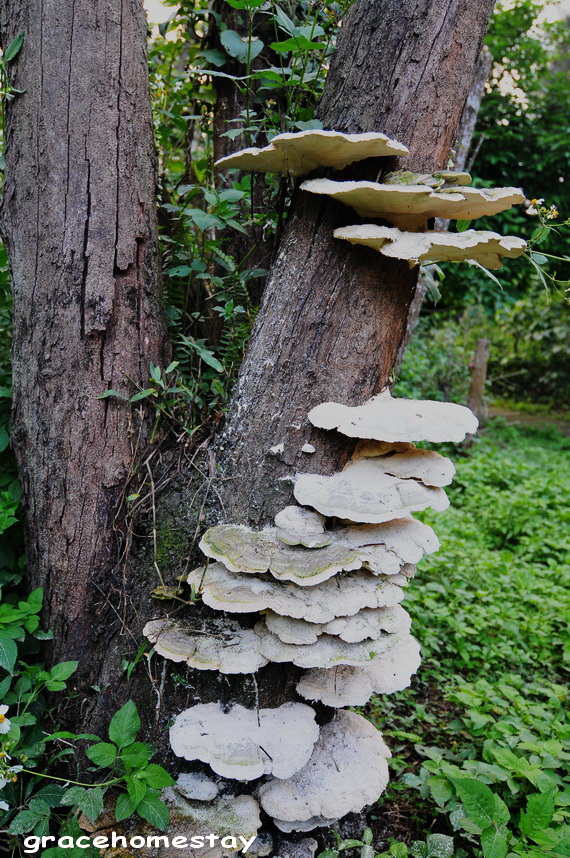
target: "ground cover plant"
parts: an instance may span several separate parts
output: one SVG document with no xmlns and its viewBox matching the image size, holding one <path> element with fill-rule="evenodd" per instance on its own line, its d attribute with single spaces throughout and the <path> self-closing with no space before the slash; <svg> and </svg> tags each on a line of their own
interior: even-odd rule
<svg viewBox="0 0 570 858">
<path fill-rule="evenodd" d="M 370 818 L 379 831 L 391 827 L 394 841 L 382 855 L 412 856 L 566 856 L 570 854 L 570 724 L 568 713 L 570 539 L 568 535 L 570 482 L 570 439 L 547 428 L 518 429 L 495 423 L 466 455 L 459 455 L 457 477 L 450 492 L 452 507 L 436 524 L 442 544 L 440 551 L 422 563 L 406 600 L 425 659 L 412 687 L 396 695 L 376 699 L 367 712 L 388 738 L 394 754 L 392 786 Z"/>
</svg>

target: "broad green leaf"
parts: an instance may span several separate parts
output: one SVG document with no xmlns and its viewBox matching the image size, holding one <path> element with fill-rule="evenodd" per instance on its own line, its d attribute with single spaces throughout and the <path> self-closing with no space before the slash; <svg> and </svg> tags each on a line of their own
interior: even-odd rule
<svg viewBox="0 0 570 858">
<path fill-rule="evenodd" d="M 25 36 L 22 32 L 12 41 L 4 53 L 3 60 L 7 63 L 11 61 L 17 56 L 21 49 L 24 41 Z"/>
<path fill-rule="evenodd" d="M 326 48 L 326 44 L 321 43 L 309 40 L 303 35 L 293 36 L 286 40 L 278 42 L 274 42 L 270 44 L 270 48 L 275 51 L 283 53 L 288 53 L 309 50 L 323 50 Z"/>
<path fill-rule="evenodd" d="M 4 668 L 9 674 L 13 673 L 18 653 L 17 647 L 15 643 L 4 630 L 0 632 L 0 667 Z"/>
<path fill-rule="evenodd" d="M 135 809 L 146 794 L 147 790 L 147 784 L 138 778 L 130 777 L 131 776 L 125 778 L 129 797 L 133 806 Z"/>
<path fill-rule="evenodd" d="M 135 809 L 134 805 L 130 797 L 127 793 L 122 793 L 117 800 L 115 810 L 115 819 L 119 822 L 129 817 L 134 813 Z"/>
<path fill-rule="evenodd" d="M 29 809 L 21 811 L 12 821 L 8 829 L 9 833 L 14 834 L 23 834 L 33 830 L 38 823 L 50 816 L 51 810 L 50 805 L 45 801 L 38 799 L 33 799 L 29 805 Z"/>
<path fill-rule="evenodd" d="M 140 719 L 135 705 L 133 701 L 128 701 L 112 718 L 109 728 L 109 737 L 120 749 L 133 743 L 140 728 Z"/>
<path fill-rule="evenodd" d="M 442 808 L 453 796 L 453 790 L 449 782 L 446 778 L 435 776 L 431 776 L 427 781 L 427 785 L 435 802 Z"/>
<path fill-rule="evenodd" d="M 247 37 L 241 37 L 235 30 L 227 29 L 220 34 L 220 40 L 222 45 L 228 54 L 242 63 L 246 64 L 249 57 L 250 62 L 258 56 L 262 51 L 264 47 L 264 43 L 258 38 L 252 38 L 251 43 Z"/>
<path fill-rule="evenodd" d="M 149 790 L 137 807 L 137 813 L 149 823 L 160 830 L 167 830 L 169 822 L 169 814 L 168 809 L 164 803 L 159 799 L 158 795 Z"/>
<path fill-rule="evenodd" d="M 40 587 L 38 587 L 29 594 L 27 599 L 27 603 L 30 609 L 35 613 L 39 612 L 41 610 L 43 603 L 43 589 Z"/>
<path fill-rule="evenodd" d="M 262 6 L 267 0 L 225 0 L 229 5 L 236 9 L 243 10 L 250 10 Z"/>
<path fill-rule="evenodd" d="M 447 835 L 441 834 L 431 834 L 426 837 L 427 853 L 427 858 L 452 858 L 454 851 L 454 838 Z"/>
<path fill-rule="evenodd" d="M 191 274 L 193 269 L 187 265 L 180 265 L 166 270 L 166 275 L 170 277 L 186 277 Z"/>
<path fill-rule="evenodd" d="M 138 769 L 145 765 L 155 752 L 153 747 L 145 743 L 137 742 L 123 748 L 120 755 L 123 762 L 128 770 Z"/>
<path fill-rule="evenodd" d="M 79 663 L 78 661 L 70 661 L 68 662 L 64 662 L 56 665 L 51 669 L 50 674 L 52 679 L 62 681 L 67 680 L 76 670 Z"/>
<path fill-rule="evenodd" d="M 92 788 L 87 788 L 74 786 L 66 791 L 61 801 L 61 805 L 72 805 L 79 808 L 92 823 L 100 816 L 103 811 L 103 806 L 104 790 L 96 787 Z"/>
<path fill-rule="evenodd" d="M 537 830 L 548 828 L 554 816 L 554 796 L 556 792 L 555 787 L 547 792 L 530 795 L 527 800 L 527 805 L 526 812 L 521 814 L 520 828 L 523 834 L 530 836 Z"/>
<path fill-rule="evenodd" d="M 485 858 L 505 858 L 508 849 L 507 838 L 507 833 L 506 829 L 502 827 L 498 829 L 493 826 L 484 830 L 481 835 L 481 844 Z"/>
<path fill-rule="evenodd" d="M 496 817 L 497 811 L 494 794 L 488 786 L 474 779 L 458 778 L 452 780 L 458 795 L 464 806 L 470 819 L 480 828 L 484 830 L 495 825 L 498 821 Z"/>
<path fill-rule="evenodd" d="M 174 784 L 175 782 L 171 776 L 162 766 L 155 764 L 149 764 L 141 773 L 141 777 L 144 777 L 150 787 L 161 789 Z"/>
<path fill-rule="evenodd" d="M 457 220 L 456 225 L 457 232 L 463 232 L 469 229 L 470 223 L 471 225 L 471 220 L 459 219 L 461 220 Z"/>
<path fill-rule="evenodd" d="M 90 747 L 85 752 L 87 757 L 98 766 L 105 767 L 110 767 L 114 764 L 117 754 L 117 749 L 115 745 L 101 742 Z"/>
</svg>

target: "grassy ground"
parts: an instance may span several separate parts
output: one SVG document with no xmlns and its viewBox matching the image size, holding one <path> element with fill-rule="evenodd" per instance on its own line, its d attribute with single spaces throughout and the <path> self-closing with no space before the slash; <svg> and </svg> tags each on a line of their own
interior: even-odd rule
<svg viewBox="0 0 570 858">
<path fill-rule="evenodd" d="M 570 439 L 553 430 L 530 427 L 513 428 L 495 421 L 466 455 L 456 451 L 457 475 L 450 493 L 452 508 L 443 514 L 424 516 L 436 529 L 442 544 L 439 553 L 422 561 L 405 602 L 423 649 L 424 663 L 410 690 L 372 701 L 366 713 L 384 733 L 393 751 L 391 787 L 368 819 L 385 854 L 400 856 L 483 856 L 491 858 L 510 856 L 570 856 L 570 724 L 568 718 L 568 694 L 570 595 Z"/>
</svg>

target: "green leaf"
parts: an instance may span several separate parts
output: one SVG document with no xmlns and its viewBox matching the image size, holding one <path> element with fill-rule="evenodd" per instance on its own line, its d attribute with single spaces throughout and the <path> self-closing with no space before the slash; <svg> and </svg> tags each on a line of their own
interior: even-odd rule
<svg viewBox="0 0 570 858">
<path fill-rule="evenodd" d="M 215 358 L 213 354 L 208 350 L 204 348 L 198 348 L 197 350 L 201 360 L 209 366 L 216 370 L 218 372 L 223 372 L 224 367 L 219 360 Z"/>
<path fill-rule="evenodd" d="M 156 393 L 156 390 L 153 388 L 149 388 L 138 392 L 130 397 L 129 400 L 130 403 L 134 403 L 144 399 Z"/>
<path fill-rule="evenodd" d="M 236 9 L 244 10 L 248 10 L 260 7 L 267 0 L 225 0 L 229 5 Z"/>
<path fill-rule="evenodd" d="M 99 788 L 86 788 L 75 786 L 68 789 L 61 800 L 61 805 L 72 805 L 79 808 L 92 823 L 103 813 L 103 808 L 104 790 Z"/>
<path fill-rule="evenodd" d="M 137 807 L 137 813 L 144 819 L 152 825 L 160 830 L 167 830 L 169 822 L 169 814 L 168 809 L 155 793 L 149 790 Z"/>
<path fill-rule="evenodd" d="M 456 228 L 458 233 L 468 230 L 471 223 L 471 220 L 470 220 L 461 219 L 456 221 Z"/>
<path fill-rule="evenodd" d="M 454 839 L 450 836 L 442 834 L 431 834 L 426 837 L 427 853 L 427 858 L 451 858 L 454 854 Z"/>
<path fill-rule="evenodd" d="M 554 797 L 557 789 L 553 788 L 547 792 L 530 795 L 527 800 L 527 805 L 526 812 L 521 814 L 520 828 L 523 834 L 528 836 L 532 836 L 533 832 L 548 828 L 554 816 Z"/>
<path fill-rule="evenodd" d="M 125 780 L 127 786 L 128 794 L 134 808 L 135 809 L 146 794 L 148 785 L 138 778 L 127 776 Z"/>
<path fill-rule="evenodd" d="M 5 630 L 0 632 L 0 667 L 4 668 L 9 674 L 13 673 L 18 653 L 17 646 L 13 640 L 8 635 Z"/>
<path fill-rule="evenodd" d="M 228 54 L 242 63 L 247 63 L 248 57 L 248 51 L 250 61 L 256 58 L 262 51 L 264 47 L 264 43 L 258 38 L 254 37 L 250 40 L 246 37 L 241 37 L 235 30 L 227 29 L 220 34 L 220 39 L 221 43 Z"/>
<path fill-rule="evenodd" d="M 502 827 L 498 829 L 493 826 L 484 830 L 481 835 L 481 844 L 485 858 L 505 858 L 508 849 L 507 840 L 507 831 Z"/>
<path fill-rule="evenodd" d="M 179 266 L 173 267 L 166 270 L 166 275 L 170 277 L 186 277 L 192 273 L 192 268 L 187 265 L 181 265 Z"/>
<path fill-rule="evenodd" d="M 38 587 L 29 594 L 27 599 L 27 603 L 31 611 L 37 613 L 41 610 L 43 603 L 43 589 L 40 587 Z"/>
<path fill-rule="evenodd" d="M 4 53 L 4 57 L 3 58 L 5 63 L 9 63 L 11 61 L 17 56 L 21 49 L 24 41 L 25 36 L 22 32 L 12 41 Z"/>
<path fill-rule="evenodd" d="M 548 227 L 541 225 L 534 230 L 531 236 L 531 241 L 539 244 L 545 241 L 548 237 L 550 231 Z"/>
<path fill-rule="evenodd" d="M 448 780 L 445 778 L 437 776 L 431 776 L 427 781 L 427 786 L 429 787 L 432 797 L 439 807 L 443 807 L 453 796 L 453 790 Z"/>
<path fill-rule="evenodd" d="M 77 669 L 79 662 L 77 661 L 71 661 L 65 662 L 56 665 L 51 669 L 50 674 L 51 678 L 55 680 L 62 681 L 67 680 Z"/>
<path fill-rule="evenodd" d="M 56 784 L 48 784 L 35 793 L 35 798 L 40 799 L 51 807 L 55 807 L 60 805 L 62 797 L 65 791 L 65 788 Z"/>
<path fill-rule="evenodd" d="M 548 259 L 545 255 L 541 254 L 531 251 L 531 255 L 533 262 L 539 265 L 544 265 L 548 263 Z"/>
<path fill-rule="evenodd" d="M 123 748 L 133 743 L 140 728 L 140 719 L 135 705 L 133 701 L 128 701 L 112 718 L 109 728 L 109 737 L 119 748 Z"/>
<path fill-rule="evenodd" d="M 496 796 L 488 786 L 474 779 L 462 778 L 451 778 L 452 781 L 470 819 L 480 828 L 484 830 L 503 821 L 504 812 L 496 804 Z M 507 821 L 510 816 L 505 804 L 499 799 L 500 803 L 506 811 Z M 501 818 L 497 818 L 498 811 Z"/>
<path fill-rule="evenodd" d="M 44 820 L 49 818 L 51 811 L 50 805 L 45 801 L 39 799 L 35 799 L 30 802 L 28 809 L 20 812 L 12 821 L 8 829 L 9 833 L 14 834 L 22 834 L 32 830 L 36 825 Z"/>
<path fill-rule="evenodd" d="M 150 787 L 161 789 L 168 786 L 172 786 L 175 782 L 171 776 L 162 766 L 155 764 L 149 764 L 140 774 L 147 782 Z"/>
<path fill-rule="evenodd" d="M 119 393 L 113 389 L 109 389 L 105 391 L 105 392 L 95 398 L 101 400 L 106 398 L 113 397 L 118 398 L 125 401 L 129 398 Z"/>
<path fill-rule="evenodd" d="M 115 745 L 101 742 L 88 748 L 85 753 L 88 758 L 97 765 L 103 767 L 110 767 L 114 764 L 117 754 L 117 749 Z"/>
<path fill-rule="evenodd" d="M 307 50 L 324 50 L 327 46 L 325 44 L 309 40 L 303 35 L 293 36 L 286 40 L 278 42 L 274 42 L 270 44 L 270 48 L 275 51 L 284 53 L 297 52 Z"/>
<path fill-rule="evenodd" d="M 133 815 L 135 811 L 135 807 L 130 797 L 127 793 L 122 793 L 117 800 L 115 810 L 115 817 L 118 823 L 119 822 Z"/>
<path fill-rule="evenodd" d="M 138 769 L 145 765 L 154 754 L 155 750 L 150 744 L 136 742 L 122 749 L 120 756 L 127 770 Z"/>
</svg>

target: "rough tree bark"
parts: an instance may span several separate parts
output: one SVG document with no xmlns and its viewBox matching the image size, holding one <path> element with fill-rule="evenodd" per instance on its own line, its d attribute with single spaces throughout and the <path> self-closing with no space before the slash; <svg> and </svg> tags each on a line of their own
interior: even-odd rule
<svg viewBox="0 0 570 858">
<path fill-rule="evenodd" d="M 112 576 L 116 551 L 115 508 L 126 477 L 145 438 L 145 425 L 134 426 L 128 410 L 96 397 L 109 388 L 132 393 L 131 379 L 140 384 L 148 378 L 149 361 L 164 365 L 167 353 L 157 249 L 154 145 L 149 101 L 146 50 L 146 21 L 140 0 L 64 0 L 4 0 L 0 8 L 3 45 L 22 32 L 25 44 L 11 70 L 14 85 L 24 92 L 7 105 L 5 186 L 2 207 L 2 231 L 9 251 L 14 297 L 14 402 L 13 439 L 22 483 L 29 583 L 45 587 L 45 622 L 54 631 L 53 660 L 79 659 L 85 683 L 93 683 L 95 655 L 106 647 L 106 629 L 112 617 L 106 598 L 115 585 Z"/>
</svg>

